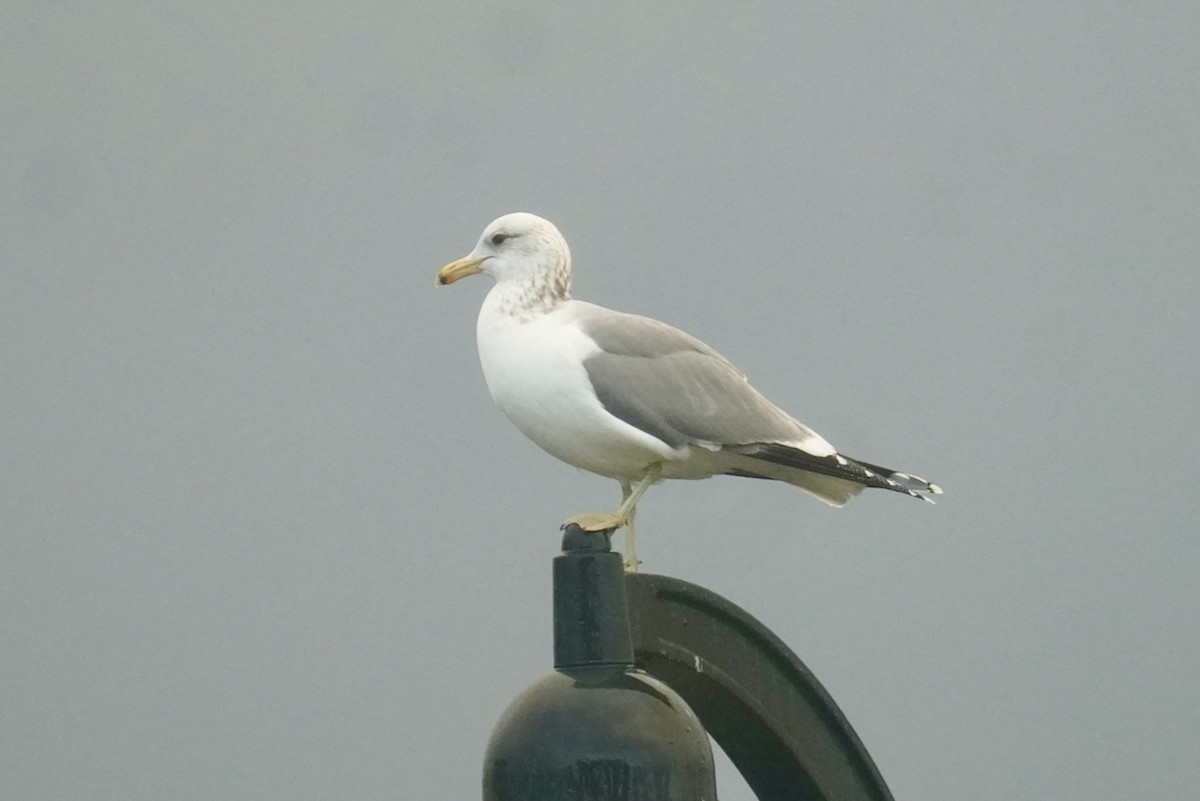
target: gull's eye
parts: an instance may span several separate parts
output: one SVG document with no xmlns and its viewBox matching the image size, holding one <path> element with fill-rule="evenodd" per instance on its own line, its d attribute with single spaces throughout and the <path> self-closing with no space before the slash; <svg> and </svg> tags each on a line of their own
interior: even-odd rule
<svg viewBox="0 0 1200 801">
<path fill-rule="evenodd" d="M 499 246 L 511 236 L 504 233 L 497 233 L 492 236 L 490 242 L 495 246 Z"/>
</svg>

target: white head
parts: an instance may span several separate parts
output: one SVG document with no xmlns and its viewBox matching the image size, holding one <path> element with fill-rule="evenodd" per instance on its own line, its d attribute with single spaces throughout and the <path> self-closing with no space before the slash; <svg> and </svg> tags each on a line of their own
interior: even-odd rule
<svg viewBox="0 0 1200 801">
<path fill-rule="evenodd" d="M 473 251 L 464 257 L 444 266 L 437 274 L 436 285 L 449 284 L 473 274 L 482 273 L 491 276 L 499 283 L 518 284 L 529 294 L 553 305 L 570 297 L 571 261 L 567 242 L 557 228 L 547 220 L 529 213 L 517 212 L 499 217 L 486 227 Z"/>
</svg>

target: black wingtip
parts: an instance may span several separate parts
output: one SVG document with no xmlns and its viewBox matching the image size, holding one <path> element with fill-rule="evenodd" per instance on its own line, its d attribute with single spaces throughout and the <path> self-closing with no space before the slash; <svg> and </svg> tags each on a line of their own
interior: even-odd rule
<svg viewBox="0 0 1200 801">
<path fill-rule="evenodd" d="M 749 448 L 739 447 L 738 451 L 750 457 L 831 477 L 851 481 L 867 487 L 885 489 L 911 496 L 934 504 L 929 495 L 942 495 L 942 488 L 917 476 L 859 460 L 837 453 L 824 456 L 816 456 L 798 448 L 780 443 L 760 443 Z"/>
</svg>

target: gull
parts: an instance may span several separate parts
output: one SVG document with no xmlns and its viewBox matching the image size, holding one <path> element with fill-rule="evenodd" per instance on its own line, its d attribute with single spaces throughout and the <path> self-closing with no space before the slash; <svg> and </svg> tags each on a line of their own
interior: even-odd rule
<svg viewBox="0 0 1200 801">
<path fill-rule="evenodd" d="M 619 481 L 623 502 L 614 513 L 581 513 L 563 522 L 593 533 L 626 527 L 625 569 L 636 572 L 638 563 L 632 529 L 637 503 L 651 485 L 663 479 L 701 479 L 720 474 L 786 481 L 831 506 L 841 506 L 868 487 L 886 489 L 928 501 L 942 489 L 920 477 L 842 455 L 829 442 L 762 396 L 733 364 L 701 340 L 660 321 L 571 299 L 571 254 L 565 238 L 551 222 L 522 211 L 501 216 L 486 227 L 471 253 L 440 268 L 435 283 L 443 286 L 479 272 L 496 280 L 483 303 L 477 321 L 477 345 L 484 377 L 493 400 L 516 427 L 547 452 L 570 465 Z"/>
</svg>

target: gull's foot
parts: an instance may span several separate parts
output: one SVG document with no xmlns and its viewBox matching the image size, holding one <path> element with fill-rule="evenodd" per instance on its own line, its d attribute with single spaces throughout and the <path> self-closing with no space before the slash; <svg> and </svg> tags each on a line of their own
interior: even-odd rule
<svg viewBox="0 0 1200 801">
<path fill-rule="evenodd" d="M 584 531 L 592 533 L 616 530 L 625 524 L 618 516 L 610 514 L 587 513 L 575 514 L 562 523 L 561 529 L 574 524 Z"/>
<path fill-rule="evenodd" d="M 643 562 L 639 559 L 636 559 L 636 555 L 632 558 L 627 555 L 623 555 L 622 563 L 624 572 L 627 574 L 634 574 L 638 572 L 639 565 Z"/>
</svg>

